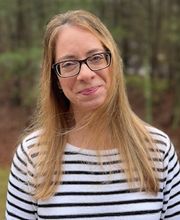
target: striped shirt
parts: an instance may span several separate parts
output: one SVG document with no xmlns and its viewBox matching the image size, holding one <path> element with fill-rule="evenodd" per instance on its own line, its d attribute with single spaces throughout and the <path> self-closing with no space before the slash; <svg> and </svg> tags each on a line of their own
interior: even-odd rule
<svg viewBox="0 0 180 220">
<path fill-rule="evenodd" d="M 79 220 L 122 220 L 126 219 L 131 220 L 161 220 L 163 219 L 180 220 L 180 168 L 177 155 L 171 142 L 166 134 L 159 130 L 154 128 L 150 128 L 150 132 L 156 142 L 159 149 L 158 158 L 153 158 L 158 169 L 160 187 L 159 192 L 155 195 L 139 190 L 137 182 L 134 182 L 133 188 L 129 188 L 126 177 L 122 169 L 123 163 L 120 159 L 117 149 L 105 150 L 100 152 L 101 156 L 101 162 L 96 154 L 96 151 L 77 147 L 67 144 L 64 151 L 63 168 L 63 174 L 61 184 L 59 184 L 55 193 L 51 198 L 41 201 L 42 200 L 35 201 L 29 192 L 28 177 L 27 172 L 32 173 L 32 168 L 33 160 L 36 154 L 30 154 L 31 150 L 36 142 L 39 135 L 35 132 L 26 138 L 18 147 L 13 160 L 8 186 L 6 213 L 6 220 L 25 220 L 66 219 L 70 220 L 74 219 Z"/>
</svg>

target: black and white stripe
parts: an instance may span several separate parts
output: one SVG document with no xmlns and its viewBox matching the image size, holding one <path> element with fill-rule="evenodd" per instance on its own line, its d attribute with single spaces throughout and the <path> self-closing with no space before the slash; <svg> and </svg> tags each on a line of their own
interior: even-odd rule
<svg viewBox="0 0 180 220">
<path fill-rule="evenodd" d="M 148 194 L 144 191 L 140 191 L 138 187 L 138 181 L 134 179 L 133 187 L 129 188 L 126 177 L 124 173 L 123 164 L 117 149 L 101 151 L 101 159 L 98 158 L 95 151 L 91 150 L 83 149 L 67 144 L 64 154 L 63 165 L 63 174 L 62 181 L 59 185 L 55 194 L 52 198 L 44 201 L 36 201 L 32 198 L 31 185 L 28 181 L 29 176 L 33 177 L 33 160 L 37 155 L 36 148 L 30 155 L 30 149 L 32 150 L 37 140 L 39 134 L 36 132 L 27 137 L 18 148 L 13 160 L 8 187 L 7 201 L 6 220 L 12 220 L 23 219 L 30 220 L 60 219 L 95 220 L 123 219 L 134 220 L 158 220 L 167 219 L 176 220 L 180 219 L 180 169 L 178 160 L 174 148 L 167 135 L 157 129 L 151 127 L 149 130 L 157 144 L 159 151 L 158 159 L 154 154 L 154 162 L 159 173 L 160 190 L 157 195 Z"/>
</svg>

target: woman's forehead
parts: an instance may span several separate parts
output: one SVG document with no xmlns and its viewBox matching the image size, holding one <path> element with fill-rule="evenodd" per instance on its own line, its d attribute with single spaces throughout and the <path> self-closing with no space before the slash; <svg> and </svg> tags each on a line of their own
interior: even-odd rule
<svg viewBox="0 0 180 220">
<path fill-rule="evenodd" d="M 103 51 L 104 47 L 99 39 L 93 33 L 88 30 L 75 26 L 65 26 L 60 30 L 56 39 L 56 46 L 55 50 L 56 56 L 57 59 L 62 58 L 72 58 L 69 56 L 75 56 L 73 55 L 82 56 L 87 56 L 99 51 Z"/>
</svg>

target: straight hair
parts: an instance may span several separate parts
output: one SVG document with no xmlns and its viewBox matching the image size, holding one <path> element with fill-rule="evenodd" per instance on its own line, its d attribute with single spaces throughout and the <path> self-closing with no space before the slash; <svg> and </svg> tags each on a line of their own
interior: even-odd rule
<svg viewBox="0 0 180 220">
<path fill-rule="evenodd" d="M 139 118 L 131 109 L 127 96 L 125 82 L 123 72 L 123 66 L 121 57 L 117 46 L 112 36 L 106 27 L 99 18 L 89 12 L 82 10 L 76 10 L 57 15 L 48 23 L 44 38 L 44 51 L 40 84 L 40 96 L 37 111 L 36 118 L 33 129 L 41 130 L 36 146 L 38 150 L 38 156 L 35 162 L 35 174 L 32 179 L 35 185 L 34 199 L 46 199 L 53 195 L 62 176 L 62 163 L 64 151 L 68 138 L 69 132 L 73 130 L 74 122 L 73 112 L 70 111 L 70 102 L 65 96 L 63 92 L 59 90 L 58 79 L 51 67 L 55 60 L 55 50 L 57 37 L 64 25 L 77 26 L 90 32 L 97 37 L 105 48 L 111 52 L 112 60 L 111 67 L 111 83 L 106 100 L 103 104 L 84 120 L 82 127 L 88 126 L 94 135 L 94 138 L 98 140 L 98 137 L 103 134 L 104 128 L 110 128 L 111 145 L 117 148 L 124 163 L 124 170 L 130 187 L 132 187 L 133 181 L 138 176 L 140 190 L 144 190 L 150 193 L 157 193 L 159 189 L 158 177 L 152 157 L 152 151 L 157 152 L 156 146 L 148 130 L 148 125 Z M 103 143 L 103 148 L 107 147 Z M 97 153 L 102 148 L 97 149 Z"/>
</svg>

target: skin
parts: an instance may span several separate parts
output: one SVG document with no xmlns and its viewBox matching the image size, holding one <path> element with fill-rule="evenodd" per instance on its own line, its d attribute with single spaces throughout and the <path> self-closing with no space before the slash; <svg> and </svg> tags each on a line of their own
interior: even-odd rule
<svg viewBox="0 0 180 220">
<path fill-rule="evenodd" d="M 93 111 L 103 104 L 107 96 L 108 88 L 109 90 L 111 80 L 110 75 L 110 67 L 95 72 L 90 70 L 83 62 L 80 72 L 77 76 L 69 78 L 59 78 L 59 82 L 62 89 L 66 97 L 70 100 L 71 106 L 75 116 L 76 121 L 79 121 L 83 115 L 92 111 Z M 61 29 L 58 35 L 56 45 L 56 52 L 55 50 L 56 58 L 56 62 L 58 62 L 70 59 L 84 59 L 87 57 L 99 52 L 103 52 L 104 50 L 103 46 L 97 37 L 95 36 L 89 31 L 77 26 L 64 25 Z"/>
</svg>

